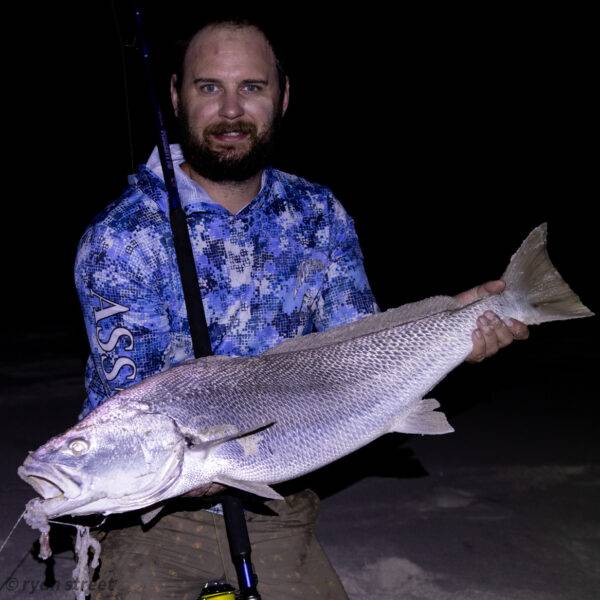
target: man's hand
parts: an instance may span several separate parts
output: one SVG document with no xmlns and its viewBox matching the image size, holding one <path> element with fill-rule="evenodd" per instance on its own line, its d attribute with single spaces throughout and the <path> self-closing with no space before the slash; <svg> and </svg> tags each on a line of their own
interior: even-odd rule
<svg viewBox="0 0 600 600">
<path fill-rule="evenodd" d="M 523 340 L 529 338 L 529 331 L 526 325 L 518 320 L 510 319 L 505 323 L 491 311 L 487 311 L 477 319 L 477 329 L 472 333 L 473 348 L 465 362 L 476 363 L 495 354 L 499 349 L 507 346 L 515 340 Z M 505 289 L 505 283 L 501 280 L 488 282 L 454 296 L 463 305 L 467 305 L 477 300 L 493 294 L 499 294 Z"/>
</svg>

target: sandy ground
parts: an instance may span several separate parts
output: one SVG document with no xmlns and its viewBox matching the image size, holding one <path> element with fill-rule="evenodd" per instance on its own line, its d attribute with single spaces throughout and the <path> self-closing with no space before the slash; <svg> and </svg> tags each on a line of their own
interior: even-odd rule
<svg viewBox="0 0 600 600">
<path fill-rule="evenodd" d="M 323 498 L 319 535 L 352 600 L 375 598 L 379 600 L 591 600 L 600 598 L 600 445 L 597 422 L 598 407 L 592 392 L 592 373 L 597 356 L 570 364 L 563 355 L 556 360 L 548 357 L 508 383 L 482 384 L 513 364 L 511 359 L 496 358 L 493 366 L 462 367 L 434 392 L 448 411 L 456 433 L 439 437 L 391 435 L 317 473 L 312 480 Z M 0 538 L 3 542 L 33 491 L 15 475 L 26 452 L 72 423 L 82 400 L 81 361 L 64 351 L 53 351 L 51 342 L 35 362 L 21 360 L 5 363 L 0 372 L 3 385 L 0 424 L 2 432 Z M 59 531 L 53 538 L 54 556 L 47 564 L 36 558 L 36 534 L 21 522 L 0 557 L 0 598 L 69 598 L 70 573 L 74 565 L 69 535 Z"/>
</svg>

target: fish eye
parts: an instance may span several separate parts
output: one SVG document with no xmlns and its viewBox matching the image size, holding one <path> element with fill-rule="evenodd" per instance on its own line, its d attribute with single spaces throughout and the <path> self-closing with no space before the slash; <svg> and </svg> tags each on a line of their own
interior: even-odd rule
<svg viewBox="0 0 600 600">
<path fill-rule="evenodd" d="M 83 439 L 75 439 L 69 442 L 68 447 L 74 455 L 80 455 L 86 452 L 89 448 L 89 444 Z"/>
</svg>

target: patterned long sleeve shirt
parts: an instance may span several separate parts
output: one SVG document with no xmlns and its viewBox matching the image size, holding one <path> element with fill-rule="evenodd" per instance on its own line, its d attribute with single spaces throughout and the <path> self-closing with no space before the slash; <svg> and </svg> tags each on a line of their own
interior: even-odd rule
<svg viewBox="0 0 600 600">
<path fill-rule="evenodd" d="M 352 221 L 329 189 L 269 167 L 263 172 L 261 189 L 255 198 L 235 215 L 216 203 L 179 166 L 184 160 L 177 145 L 171 147 L 179 190 L 190 234 L 213 353 L 221 355 L 257 355 L 286 339 L 314 331 L 321 331 L 378 311 L 364 271 L 362 255 Z M 91 349 L 86 369 L 87 396 L 81 417 L 119 390 L 193 357 L 190 333 L 168 216 L 168 201 L 156 149 L 146 165 L 142 165 L 121 197 L 98 215 L 82 237 L 76 258 L 75 278 Z"/>
</svg>

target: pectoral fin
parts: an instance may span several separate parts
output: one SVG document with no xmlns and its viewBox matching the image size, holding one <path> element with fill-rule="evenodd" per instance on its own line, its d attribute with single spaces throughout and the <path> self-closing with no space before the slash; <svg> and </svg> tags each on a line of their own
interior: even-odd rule
<svg viewBox="0 0 600 600">
<path fill-rule="evenodd" d="M 213 479 L 214 482 L 232 487 L 254 494 L 261 497 L 278 500 L 283 500 L 283 497 L 270 487 L 268 485 L 260 483 L 237 480 L 226 475 L 220 475 Z"/>
<path fill-rule="evenodd" d="M 410 433 L 429 434 L 441 434 L 453 432 L 454 430 L 448 422 L 444 413 L 435 411 L 440 406 L 439 402 L 431 397 L 426 399 L 422 399 L 415 403 L 409 413 L 405 413 L 395 418 L 392 422 L 389 429 L 390 432 Z"/>
<path fill-rule="evenodd" d="M 196 450 L 205 452 L 214 447 L 223 444 L 232 440 L 236 440 L 250 436 L 261 432 L 277 423 L 274 421 L 269 421 L 248 430 L 242 431 L 235 430 L 235 426 L 225 426 L 219 429 L 227 429 L 229 433 L 221 434 L 216 434 L 214 430 L 207 432 L 194 432 L 180 427 L 188 443 L 189 450 L 195 451 Z"/>
</svg>

